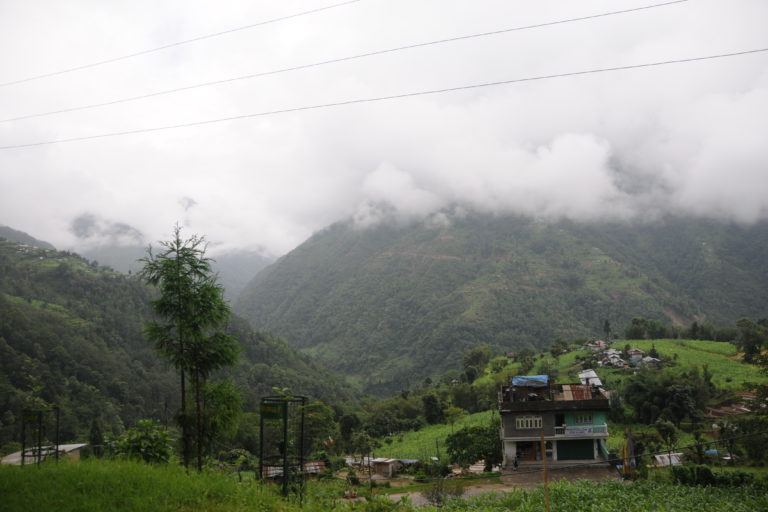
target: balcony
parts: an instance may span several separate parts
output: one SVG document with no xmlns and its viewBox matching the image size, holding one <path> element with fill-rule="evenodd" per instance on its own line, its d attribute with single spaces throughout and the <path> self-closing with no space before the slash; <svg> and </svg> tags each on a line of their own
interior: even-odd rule
<svg viewBox="0 0 768 512">
<path fill-rule="evenodd" d="M 562 426 L 554 426 L 554 433 L 556 437 L 562 436 L 563 437 L 606 437 L 608 434 L 608 428 L 606 424 L 602 424 L 598 425 L 584 425 Z"/>
</svg>

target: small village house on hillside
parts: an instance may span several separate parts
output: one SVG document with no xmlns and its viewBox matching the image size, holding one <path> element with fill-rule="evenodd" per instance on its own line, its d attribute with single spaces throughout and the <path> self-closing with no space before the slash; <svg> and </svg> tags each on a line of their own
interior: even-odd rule
<svg viewBox="0 0 768 512">
<path fill-rule="evenodd" d="M 591 462 L 607 459 L 607 414 L 610 409 L 608 396 L 602 388 L 599 380 L 592 371 L 578 384 L 551 384 L 546 375 L 524 376 L 513 377 L 509 386 L 503 386 L 499 394 L 499 409 L 501 416 L 501 437 L 503 445 L 503 466 L 508 468 L 518 464 L 541 464 L 542 456 L 546 456 L 548 462 Z M 541 437 L 543 431 L 545 442 L 545 454 L 541 453 Z"/>
</svg>

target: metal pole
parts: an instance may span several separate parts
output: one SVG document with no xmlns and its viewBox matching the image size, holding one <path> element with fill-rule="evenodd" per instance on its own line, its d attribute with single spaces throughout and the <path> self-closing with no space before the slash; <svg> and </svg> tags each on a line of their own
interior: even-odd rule
<svg viewBox="0 0 768 512">
<path fill-rule="evenodd" d="M 262 407 L 260 411 L 260 434 L 259 457 L 259 480 L 264 478 L 264 440 L 264 413 L 263 406 L 264 402 L 262 400 Z"/>
<path fill-rule="evenodd" d="M 282 492 L 284 497 L 288 495 L 288 480 L 289 476 L 288 455 L 288 400 L 283 398 L 283 487 Z"/>
<path fill-rule="evenodd" d="M 37 438 L 37 466 L 39 467 L 41 462 L 42 456 L 42 413 L 38 411 Z"/>
<path fill-rule="evenodd" d="M 55 448 L 56 452 L 55 453 L 55 459 L 58 464 L 59 458 L 59 452 L 60 436 L 59 438 L 60 430 L 59 428 L 60 424 L 60 410 L 59 405 L 55 406 L 56 421 Z"/>
<path fill-rule="evenodd" d="M 300 471 L 301 478 L 299 494 L 300 492 L 300 503 L 303 499 L 303 493 L 306 479 L 304 445 L 305 440 L 304 437 L 305 417 L 304 412 L 305 414 L 306 399 L 302 398 L 300 402 L 301 403 L 300 430 L 299 457 Z"/>
<path fill-rule="evenodd" d="M 548 478 L 546 448 L 546 444 L 544 436 L 544 432 L 542 428 L 540 440 L 541 446 L 541 455 L 543 463 L 544 483 L 544 489 L 545 511 L 550 512 L 550 504 L 548 484 Z"/>
<path fill-rule="evenodd" d="M 22 433 L 21 431 L 22 439 L 21 464 L 22 468 L 25 464 L 26 439 L 26 415 L 25 411 L 22 411 Z"/>
</svg>

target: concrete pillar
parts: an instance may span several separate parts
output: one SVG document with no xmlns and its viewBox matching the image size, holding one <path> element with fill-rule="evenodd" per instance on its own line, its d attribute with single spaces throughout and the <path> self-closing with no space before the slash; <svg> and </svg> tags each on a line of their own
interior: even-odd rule
<svg viewBox="0 0 768 512">
<path fill-rule="evenodd" d="M 504 442 L 503 465 L 506 467 L 512 465 L 513 461 L 516 457 L 516 442 L 514 441 L 505 440 Z"/>
<path fill-rule="evenodd" d="M 554 440 L 552 442 L 552 459 L 553 461 L 557 461 L 558 460 L 557 449 L 557 442 L 558 441 Z"/>
</svg>

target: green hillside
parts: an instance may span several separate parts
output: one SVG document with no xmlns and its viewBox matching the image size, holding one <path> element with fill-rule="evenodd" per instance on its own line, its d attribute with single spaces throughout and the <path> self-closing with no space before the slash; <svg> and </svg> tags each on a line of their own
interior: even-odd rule
<svg viewBox="0 0 768 512">
<path fill-rule="evenodd" d="M 99 423 L 104 431 L 118 432 L 142 418 L 153 418 L 171 424 L 178 405 L 177 377 L 156 354 L 143 335 L 143 324 L 149 314 L 148 303 L 151 291 L 137 279 L 97 266 L 74 254 L 0 241 L 0 443 L 18 439 L 20 410 L 26 406 L 61 406 L 62 442 L 86 440 L 93 422 Z M 260 397 L 272 393 L 271 386 L 289 387 L 295 391 L 330 401 L 352 400 L 352 393 L 340 384 L 339 379 L 274 336 L 253 332 L 244 320 L 234 319 L 228 329 L 236 335 L 242 348 L 241 361 L 231 373 L 243 396 L 245 411 L 255 411 Z"/>
<path fill-rule="evenodd" d="M 664 370 L 649 369 L 650 372 L 668 371 L 676 375 L 702 369 L 706 364 L 716 388 L 725 392 L 719 396 L 728 396 L 731 392 L 752 389 L 751 384 L 763 384 L 768 382 L 768 376 L 755 365 L 743 363 L 733 343 L 680 339 L 660 339 L 656 340 L 631 340 L 616 342 L 611 347 L 621 350 L 627 343 L 630 347 L 650 351 L 653 346 L 664 362 Z M 488 424 L 498 414 L 494 408 L 460 417 L 453 426 L 447 423 L 428 425 L 416 431 L 405 432 L 383 438 L 380 447 L 376 448 L 375 455 L 385 457 L 422 459 L 428 456 L 434 456 L 437 449 L 445 446 L 446 437 L 454 431 L 467 426 Z M 584 368 L 578 358 L 585 356 L 589 352 L 576 345 L 571 345 L 571 350 L 554 359 L 548 351 L 535 355 L 531 373 L 541 373 L 546 365 L 553 369 L 553 377 L 558 384 L 579 382 L 578 375 Z M 500 386 L 509 384 L 511 377 L 521 373 L 520 363 L 507 360 L 505 365 L 500 364 L 504 358 L 498 358 L 494 363 L 486 366 L 481 374 L 471 385 L 480 396 L 495 397 Z M 621 393 L 622 383 L 639 371 L 635 368 L 594 367 L 606 388 Z M 610 449 L 618 449 L 623 445 L 625 428 L 630 427 L 636 432 L 656 431 L 652 424 L 624 424 L 611 422 L 609 444 Z M 694 444 L 694 438 L 691 433 L 681 431 L 679 435 L 680 445 Z M 438 389 L 437 393 L 447 403 L 450 399 L 443 390 Z"/>
<path fill-rule="evenodd" d="M 9 241 L 45 249 L 56 249 L 50 243 L 39 240 L 26 233 L 9 227 L 4 225 L 0 225 L 0 238 Z"/>
<path fill-rule="evenodd" d="M 699 340 L 673 339 L 661 339 L 659 340 L 627 340 L 614 343 L 612 347 L 621 350 L 626 345 L 648 352 L 653 348 L 657 350 L 663 360 L 672 365 L 673 371 L 682 372 L 707 365 L 713 376 L 713 382 L 718 388 L 738 390 L 746 383 L 762 383 L 768 381 L 768 377 L 756 366 L 742 362 L 734 345 L 729 343 Z M 558 382 L 574 382 L 581 367 L 576 359 L 586 352 L 577 350 L 560 356 L 556 362 L 559 374 Z M 606 368 L 595 368 L 611 387 L 615 387 L 618 381 L 635 371 L 629 368 L 620 369 Z"/>
<path fill-rule="evenodd" d="M 454 425 L 444 424 L 429 425 L 417 431 L 412 431 L 388 438 L 380 447 L 375 449 L 374 455 L 378 457 L 385 457 L 403 459 L 413 459 L 426 460 L 430 457 L 437 456 L 438 450 L 441 456 L 445 458 L 445 439 L 452 433 L 465 427 L 477 425 L 488 425 L 494 418 L 498 418 L 498 413 L 494 410 L 467 415 L 457 420 Z"/>
<path fill-rule="evenodd" d="M 235 309 L 255 326 L 278 333 L 295 346 L 319 357 L 333 368 L 363 380 L 371 392 L 399 390 L 409 379 L 439 374 L 452 367 L 470 348 L 486 342 L 501 351 L 548 346 L 555 337 L 601 336 L 604 319 L 623 327 L 636 315 L 678 324 L 704 320 L 717 324 L 732 324 L 739 316 L 765 317 L 768 300 L 768 223 L 748 227 L 705 221 L 674 219 L 652 224 L 576 224 L 572 222 L 548 223 L 521 217 L 466 216 L 454 219 L 449 227 L 421 224 L 404 227 L 381 226 L 365 230 L 339 223 L 316 235 L 257 276 L 245 289 Z"/>
</svg>

